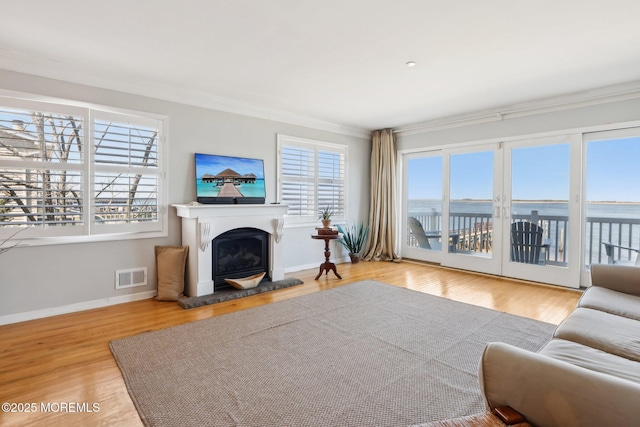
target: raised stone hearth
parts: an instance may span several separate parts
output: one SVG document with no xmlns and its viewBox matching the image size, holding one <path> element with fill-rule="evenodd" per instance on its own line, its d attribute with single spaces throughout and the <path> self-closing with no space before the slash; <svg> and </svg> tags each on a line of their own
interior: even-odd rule
<svg viewBox="0 0 640 427">
<path fill-rule="evenodd" d="M 176 204 L 177 215 L 182 218 L 182 245 L 189 246 L 189 253 L 187 261 L 187 282 L 185 286 L 185 294 L 192 297 L 212 294 L 214 290 L 212 259 L 212 240 L 217 236 L 225 232 L 241 228 L 255 228 L 264 231 L 269 234 L 269 270 L 266 274 L 275 281 L 284 279 L 284 265 L 282 244 L 284 217 L 287 210 L 287 205 L 212 205 L 190 204 Z"/>
</svg>

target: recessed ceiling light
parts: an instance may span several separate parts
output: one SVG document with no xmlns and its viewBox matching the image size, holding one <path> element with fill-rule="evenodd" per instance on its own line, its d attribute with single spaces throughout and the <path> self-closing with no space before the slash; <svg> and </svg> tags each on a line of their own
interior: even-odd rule
<svg viewBox="0 0 640 427">
<path fill-rule="evenodd" d="M 412 61 L 410 61 L 406 63 L 407 68 L 408 67 L 412 67 L 416 66 L 416 62 Z"/>
</svg>

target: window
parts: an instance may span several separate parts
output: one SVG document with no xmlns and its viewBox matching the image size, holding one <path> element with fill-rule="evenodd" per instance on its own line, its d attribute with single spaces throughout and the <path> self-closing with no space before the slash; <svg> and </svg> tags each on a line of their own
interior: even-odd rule
<svg viewBox="0 0 640 427">
<path fill-rule="evenodd" d="M 118 233 L 162 232 L 166 229 L 160 203 L 163 183 L 161 161 L 162 119 L 102 111 L 97 109 L 0 97 L 0 239 L 4 239 L 22 229 L 16 238 L 21 240 L 48 237 L 108 235 Z"/>
<path fill-rule="evenodd" d="M 93 133 L 92 144 L 94 149 L 93 213 L 96 232 L 112 232 L 117 228 L 126 231 L 133 223 L 139 231 L 152 231 L 157 229 L 159 218 L 158 192 L 160 176 L 158 157 L 158 135 L 160 126 L 157 120 L 142 120 L 142 118 L 129 118 L 111 115 L 97 114 L 93 124 Z"/>
<path fill-rule="evenodd" d="M 346 146 L 281 135 L 278 135 L 278 199 L 281 203 L 289 205 L 287 215 L 292 222 L 315 222 L 318 217 L 319 210 L 329 207 L 334 211 L 333 220 L 343 220 L 345 216 L 345 178 Z"/>
</svg>

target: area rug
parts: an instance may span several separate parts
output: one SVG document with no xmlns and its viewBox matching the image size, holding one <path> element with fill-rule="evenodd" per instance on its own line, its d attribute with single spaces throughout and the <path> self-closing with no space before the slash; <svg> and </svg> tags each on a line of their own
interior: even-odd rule
<svg viewBox="0 0 640 427">
<path fill-rule="evenodd" d="M 263 283 L 254 288 L 244 289 L 234 289 L 219 291 L 209 295 L 194 297 L 186 297 L 178 299 L 177 303 L 183 308 L 188 309 L 217 303 L 275 290 L 303 284 L 304 282 L 296 278 L 287 278 L 282 280 Z"/>
<path fill-rule="evenodd" d="M 538 350 L 551 336 L 554 325 L 515 316 L 372 281 L 364 281 L 271 304 L 110 342 L 110 347 L 124 378 L 127 388 L 144 424 L 150 426 L 403 426 L 484 412 L 484 408 L 478 384 L 478 366 L 483 349 L 487 342 L 502 341 L 529 350 Z"/>
</svg>

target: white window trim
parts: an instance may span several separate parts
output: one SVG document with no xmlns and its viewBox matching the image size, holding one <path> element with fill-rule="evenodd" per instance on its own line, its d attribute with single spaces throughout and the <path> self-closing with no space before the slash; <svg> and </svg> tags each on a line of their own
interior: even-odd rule
<svg viewBox="0 0 640 427">
<path fill-rule="evenodd" d="M 95 168 L 93 170 L 93 113 L 99 114 L 100 118 L 113 118 L 117 120 L 130 115 L 139 124 L 159 124 L 160 134 L 157 139 L 158 149 L 158 169 L 159 184 L 157 190 L 157 200 L 159 221 L 150 227 L 145 224 L 135 224 L 136 230 L 128 230 L 126 225 L 112 227 L 110 232 L 95 232 L 96 225 L 89 221 L 65 235 L 54 235 L 41 228 L 26 229 L 5 242 L 0 247 L 13 246 L 24 247 L 108 241 L 113 241 L 164 237 L 168 237 L 168 182 L 167 173 L 169 165 L 167 151 L 169 129 L 167 116 L 157 114 L 66 99 L 0 89 L 0 105 L 12 108 L 45 110 L 52 113 L 81 115 L 85 120 L 84 139 L 85 154 L 90 153 L 90 158 L 77 165 L 70 164 L 64 167 L 71 169 L 76 167 L 86 170 L 91 162 L 92 172 L 87 175 L 83 186 L 90 200 L 93 189 Z M 0 229 L 0 243 L 16 232 L 17 228 Z M 87 209 L 86 216 L 92 215 L 92 203 Z M 136 173 L 136 167 L 130 170 Z M 148 231 L 144 228 L 153 228 Z"/>
<path fill-rule="evenodd" d="M 344 155 L 344 179 L 343 190 L 344 192 L 343 215 L 332 217 L 332 224 L 343 224 L 347 218 L 348 206 L 348 146 L 346 145 L 282 134 L 277 134 L 277 200 L 282 203 L 282 184 L 283 180 L 282 171 L 282 145 L 300 146 L 317 149 L 325 148 L 331 150 L 342 151 Z M 318 226 L 319 222 L 317 213 L 313 217 L 309 216 L 298 217 L 285 215 L 285 227 L 289 228 L 294 227 Z M 317 190 L 318 183 L 317 174 L 315 185 Z"/>
</svg>

